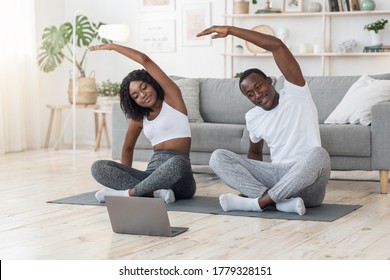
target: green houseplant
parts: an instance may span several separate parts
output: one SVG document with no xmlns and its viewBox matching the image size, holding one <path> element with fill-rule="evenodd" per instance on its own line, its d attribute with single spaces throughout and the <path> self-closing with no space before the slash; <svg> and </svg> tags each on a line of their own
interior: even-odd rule
<svg viewBox="0 0 390 280">
<path fill-rule="evenodd" d="M 120 83 L 112 82 L 108 79 L 98 84 L 98 95 L 102 97 L 115 97 L 119 95 L 120 87 Z"/>
<path fill-rule="evenodd" d="M 75 62 L 78 72 L 76 76 L 78 77 L 78 90 L 76 104 L 95 104 L 97 99 L 97 94 L 96 81 L 94 77 L 86 77 L 86 73 L 85 66 L 88 49 L 94 41 L 105 43 L 109 43 L 112 41 L 99 37 L 98 32 L 98 28 L 105 23 L 93 23 L 84 15 L 76 16 L 74 24 L 70 22 L 66 22 L 58 26 L 51 26 L 44 28 L 42 36 L 42 43 L 38 50 L 38 63 L 42 71 L 47 73 L 56 70 L 65 60 L 73 64 L 73 55 L 75 56 Z M 68 92 L 70 104 L 72 101 L 72 81 L 70 79 Z M 75 39 L 76 53 L 73 54 L 73 27 L 75 30 Z M 77 57 L 77 51 L 82 50 L 82 54 Z"/>
<path fill-rule="evenodd" d="M 42 42 L 38 52 L 38 63 L 42 71 L 47 72 L 53 71 L 66 60 L 72 63 L 73 52 L 72 51 L 72 44 L 73 24 L 69 21 L 58 26 L 50 26 L 45 28 L 42 35 Z M 85 60 L 87 55 L 88 49 L 95 38 L 102 43 L 109 43 L 112 42 L 100 37 L 99 36 L 97 31 L 100 26 L 104 24 L 100 22 L 97 24 L 89 21 L 87 17 L 83 15 L 76 16 L 75 24 L 76 32 L 76 47 L 84 49 L 80 60 L 76 57 L 76 65 L 80 73 L 80 77 L 85 77 Z"/>
<path fill-rule="evenodd" d="M 388 22 L 388 20 L 386 20 L 382 18 L 383 19 L 378 20 L 375 22 L 368 24 L 364 26 L 364 29 L 369 31 L 371 35 L 371 42 L 372 46 L 381 46 L 382 44 L 382 29 L 383 31 L 385 27 Z"/>
<path fill-rule="evenodd" d="M 110 82 L 112 81 L 108 79 L 104 81 L 103 81 L 97 85 L 98 93 L 98 103 L 102 109 L 106 109 L 110 110 L 112 106 L 113 103 L 119 100 L 120 84 L 121 83 L 114 82 Z"/>
<path fill-rule="evenodd" d="M 375 22 L 368 24 L 364 26 L 364 30 L 373 31 L 376 33 L 380 32 L 379 31 L 384 29 L 386 24 L 388 23 L 388 20 L 386 20 L 382 18 L 383 19 L 378 20 Z"/>
</svg>

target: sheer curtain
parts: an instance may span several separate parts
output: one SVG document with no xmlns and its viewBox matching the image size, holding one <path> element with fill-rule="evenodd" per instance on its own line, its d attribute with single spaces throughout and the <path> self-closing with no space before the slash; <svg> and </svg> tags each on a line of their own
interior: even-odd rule
<svg viewBox="0 0 390 280">
<path fill-rule="evenodd" d="M 35 15 L 34 0 L 1 0 L 0 5 L 0 32 L 1 36 L 0 51 L 0 155 L 9 152 L 14 152 L 38 148 L 41 146 L 40 110 L 40 98 L 38 88 L 38 73 L 39 69 L 36 62 L 35 21 Z"/>
</svg>

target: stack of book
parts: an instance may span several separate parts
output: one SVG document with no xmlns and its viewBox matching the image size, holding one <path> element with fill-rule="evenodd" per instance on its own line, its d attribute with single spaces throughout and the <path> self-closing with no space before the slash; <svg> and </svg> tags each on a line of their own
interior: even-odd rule
<svg viewBox="0 0 390 280">
<path fill-rule="evenodd" d="M 264 9 L 260 9 L 256 11 L 255 10 L 255 14 L 273 13 L 281 13 L 281 9 L 277 8 L 266 8 Z"/>
<path fill-rule="evenodd" d="M 365 46 L 363 50 L 363 52 L 367 53 L 368 52 L 390 52 L 390 46 L 378 45 L 376 46 Z"/>
<path fill-rule="evenodd" d="M 334 12 L 340 12 L 345 11 L 343 12 L 352 11 L 359 11 L 360 9 L 360 5 L 358 0 L 328 0 L 329 7 L 329 11 Z"/>
</svg>

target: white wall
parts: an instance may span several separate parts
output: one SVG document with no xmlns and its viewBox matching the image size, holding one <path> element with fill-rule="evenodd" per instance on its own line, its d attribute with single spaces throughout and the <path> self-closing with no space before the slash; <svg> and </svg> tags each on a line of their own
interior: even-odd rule
<svg viewBox="0 0 390 280">
<path fill-rule="evenodd" d="M 181 14 L 183 4 L 188 3 L 206 2 L 211 4 L 211 24 L 224 24 L 225 0 L 202 1 L 190 0 L 175 0 L 175 10 L 171 12 L 140 12 L 140 0 L 36 0 L 36 17 L 37 43 L 41 43 L 40 37 L 45 26 L 58 25 L 66 21 L 71 21 L 76 10 L 81 9 L 93 22 L 101 21 L 107 23 L 124 23 L 129 25 L 131 32 L 130 39 L 125 45 L 139 49 L 139 24 L 144 21 L 172 19 L 176 22 L 176 52 L 162 53 L 148 53 L 168 74 L 190 77 L 212 77 L 221 78 L 225 76 L 224 51 L 224 39 L 214 40 L 207 46 L 182 46 L 182 19 Z M 42 114 L 42 125 L 46 129 L 48 121 L 49 113 L 45 105 L 51 103 L 67 103 L 67 90 L 71 63 L 64 63 L 60 68 L 51 73 L 41 73 L 39 78 L 41 92 Z M 88 57 L 87 72 L 94 71 L 98 82 L 108 79 L 120 82 L 126 74 L 140 66 L 116 53 L 108 52 L 90 53 Z M 270 19 L 265 23 L 260 23 L 256 21 L 245 21 L 240 23 L 243 27 L 250 28 L 259 24 L 268 24 L 276 31 L 278 27 L 288 27 L 290 31 L 290 41 L 292 49 L 297 48 L 299 42 L 308 37 L 320 40 L 321 26 L 306 19 L 290 21 Z M 368 58 L 349 58 L 332 60 L 332 75 L 340 75 L 390 72 L 390 58 L 373 60 Z M 364 25 L 379 18 L 379 16 L 371 16 L 367 18 L 347 18 L 339 18 L 334 21 L 334 28 L 338 31 L 334 40 L 334 44 L 347 39 L 358 39 L 360 46 L 369 44 L 368 32 L 363 30 Z M 94 133 L 93 114 L 89 112 L 77 112 L 78 121 L 77 132 L 77 143 L 94 145 Z M 250 58 L 235 60 L 235 73 L 250 67 L 259 67 L 270 75 L 280 76 L 279 71 L 271 58 L 256 59 Z M 319 58 L 298 58 L 305 75 L 319 75 Z M 71 143 L 72 136 L 71 121 L 70 119 L 64 135 L 65 143 Z M 375 0 L 377 8 L 390 10 L 390 1 L 384 0 Z M 385 44 L 390 45 L 390 28 L 386 27 Z M 264 1 L 258 1 L 257 7 L 251 4 L 251 12 L 261 7 Z M 281 7 L 282 0 L 273 0 L 273 7 Z M 71 113 L 69 109 L 63 117 L 63 123 Z M 304 1 L 305 9 L 310 1 Z M 228 12 L 231 8 L 231 3 L 228 3 Z M 46 131 L 42 131 L 43 137 Z"/>
</svg>

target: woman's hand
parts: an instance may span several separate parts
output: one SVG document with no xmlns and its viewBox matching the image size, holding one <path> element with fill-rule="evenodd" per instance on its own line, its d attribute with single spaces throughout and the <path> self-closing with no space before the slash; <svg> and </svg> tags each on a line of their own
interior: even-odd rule
<svg viewBox="0 0 390 280">
<path fill-rule="evenodd" d="M 111 44 L 103 44 L 99 45 L 93 46 L 89 48 L 90 51 L 103 50 L 113 50 L 113 45 Z"/>
</svg>

